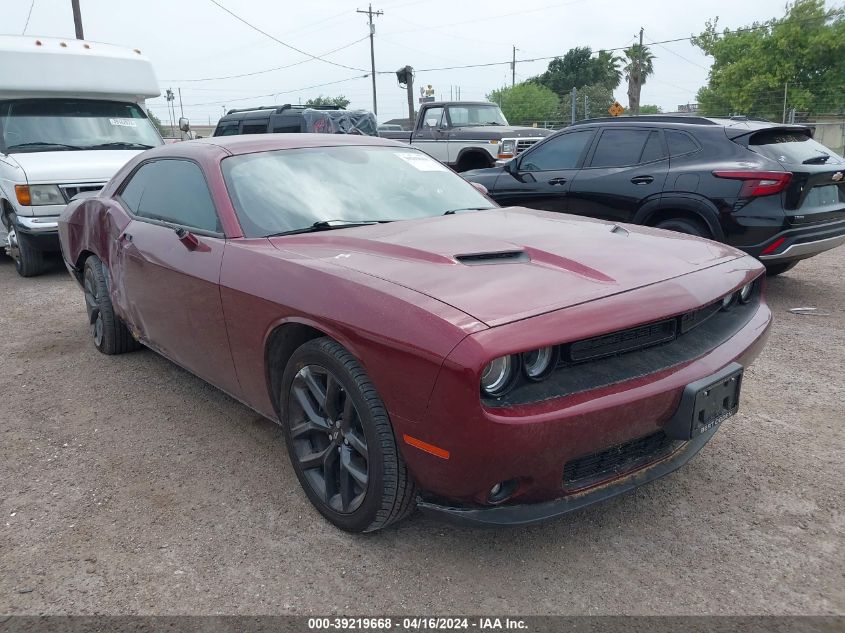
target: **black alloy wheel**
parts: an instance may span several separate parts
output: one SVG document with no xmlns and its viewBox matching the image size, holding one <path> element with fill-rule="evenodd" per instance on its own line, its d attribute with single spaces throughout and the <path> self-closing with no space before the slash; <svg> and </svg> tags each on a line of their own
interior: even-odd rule
<svg viewBox="0 0 845 633">
<path fill-rule="evenodd" d="M 320 513 L 336 526 L 346 531 L 358 533 L 379 530 L 407 516 L 415 508 L 416 488 L 398 448 L 389 415 L 375 387 L 357 359 L 338 342 L 326 336 L 309 340 L 296 349 L 286 363 L 279 394 L 280 418 L 293 468 L 309 500 Z"/>
<path fill-rule="evenodd" d="M 319 365 L 306 365 L 297 372 L 291 387 L 289 430 L 294 453 L 309 485 L 324 503 L 338 513 L 352 513 L 360 507 L 366 496 L 369 478 L 368 449 L 359 414 L 353 400 L 329 370 Z"/>
</svg>

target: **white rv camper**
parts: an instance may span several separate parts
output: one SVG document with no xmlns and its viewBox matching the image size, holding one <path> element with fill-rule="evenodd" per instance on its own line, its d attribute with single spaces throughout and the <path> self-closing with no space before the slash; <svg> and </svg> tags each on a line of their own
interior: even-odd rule
<svg viewBox="0 0 845 633">
<path fill-rule="evenodd" d="M 159 96 L 160 90 L 150 62 L 137 50 L 81 40 L 23 36 L 0 36 L 0 217 L 0 249 L 5 247 L 22 276 L 33 276 L 42 272 L 44 251 L 58 250 L 57 218 L 71 197 L 83 192 L 97 191 L 131 158 L 144 149 L 160 145 L 163 141 L 144 110 L 145 99 Z"/>
</svg>

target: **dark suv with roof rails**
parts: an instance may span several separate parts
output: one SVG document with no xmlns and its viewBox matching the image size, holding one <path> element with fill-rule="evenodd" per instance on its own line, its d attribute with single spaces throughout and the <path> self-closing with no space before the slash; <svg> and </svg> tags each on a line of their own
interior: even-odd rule
<svg viewBox="0 0 845 633">
<path fill-rule="evenodd" d="M 347 110 L 335 105 L 308 106 L 285 104 L 239 109 L 231 109 L 219 120 L 214 132 L 213 137 L 248 134 L 285 133 L 331 133 L 356 134 L 374 136 L 378 135 L 375 115 L 365 110 Z"/>
<path fill-rule="evenodd" d="M 727 119 L 686 116 L 655 115 L 587 120 L 566 128 L 540 142 L 503 166 L 463 173 L 468 180 L 485 185 L 492 199 L 505 206 L 522 206 L 650 226 L 711 238 L 735 246 L 762 260 L 770 275 L 781 274 L 802 260 L 845 243 L 845 160 L 813 139 L 812 128 L 801 125 L 784 125 L 741 117 Z"/>
</svg>

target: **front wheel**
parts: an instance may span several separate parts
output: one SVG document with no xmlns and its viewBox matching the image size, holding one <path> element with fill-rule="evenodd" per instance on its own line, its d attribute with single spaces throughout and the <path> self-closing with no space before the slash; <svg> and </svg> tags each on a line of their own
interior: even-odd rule
<svg viewBox="0 0 845 633">
<path fill-rule="evenodd" d="M 415 488 L 397 447 L 388 414 L 373 385 L 356 359 L 341 345 L 329 338 L 317 338 L 306 343 L 295 351 L 285 369 L 280 397 L 282 421 L 288 452 L 296 474 L 308 497 L 317 510 L 336 526 L 348 532 L 366 532 L 380 529 L 408 515 L 414 508 Z"/>
<path fill-rule="evenodd" d="M 41 274 L 44 270 L 44 257 L 42 251 L 36 248 L 29 236 L 17 230 L 16 216 L 13 214 L 8 217 L 8 253 L 15 263 L 17 273 L 23 277 L 33 277 Z"/>
<path fill-rule="evenodd" d="M 86 308 L 91 334 L 97 349 L 103 354 L 112 355 L 133 351 L 140 348 L 140 344 L 133 338 L 128 328 L 115 313 L 108 291 L 108 287 L 102 262 L 96 256 L 92 255 L 85 260 L 83 275 L 83 284 Z"/>
</svg>

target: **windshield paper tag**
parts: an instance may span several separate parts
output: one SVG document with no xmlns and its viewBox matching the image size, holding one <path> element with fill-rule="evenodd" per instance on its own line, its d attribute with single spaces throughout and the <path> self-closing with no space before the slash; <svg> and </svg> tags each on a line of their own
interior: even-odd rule
<svg viewBox="0 0 845 633">
<path fill-rule="evenodd" d="M 120 118 L 110 118 L 109 121 L 111 125 L 116 126 L 129 127 L 136 128 L 137 126 L 136 122 L 132 119 Z"/>
<path fill-rule="evenodd" d="M 424 154 L 413 152 L 400 152 L 395 154 L 400 158 L 420 171 L 449 171 L 446 167 L 434 159 Z"/>
</svg>

